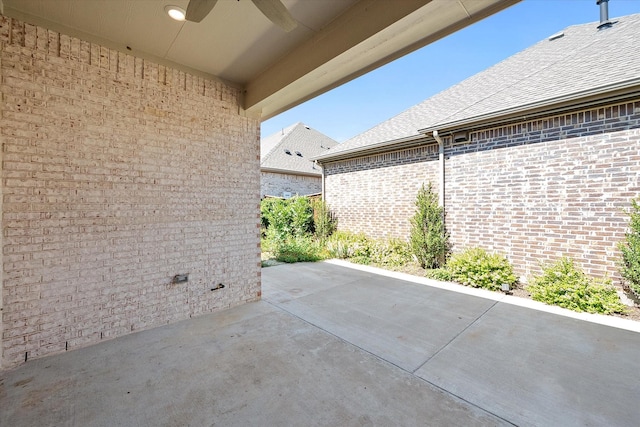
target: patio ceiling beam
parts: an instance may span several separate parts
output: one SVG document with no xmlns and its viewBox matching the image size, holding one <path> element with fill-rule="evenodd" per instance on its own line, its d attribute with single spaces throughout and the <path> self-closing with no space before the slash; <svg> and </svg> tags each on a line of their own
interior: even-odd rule
<svg viewBox="0 0 640 427">
<path fill-rule="evenodd" d="M 247 84 L 245 99 L 245 109 L 250 109 L 288 85 L 318 68 L 389 26 L 433 0 L 397 0 L 393 1 L 375 0 L 361 0 L 307 41 L 299 45 L 295 49 Z"/>
<path fill-rule="evenodd" d="M 295 48 L 245 85 L 244 108 L 247 112 L 260 115 L 264 120 L 355 78 L 514 4 L 521 0 L 361 0 L 310 39 Z"/>
</svg>

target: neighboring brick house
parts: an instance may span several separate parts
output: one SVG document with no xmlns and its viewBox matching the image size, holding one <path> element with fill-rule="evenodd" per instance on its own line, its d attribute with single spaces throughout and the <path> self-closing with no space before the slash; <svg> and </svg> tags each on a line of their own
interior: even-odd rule
<svg viewBox="0 0 640 427">
<path fill-rule="evenodd" d="M 455 251 L 472 245 L 506 254 L 523 278 L 539 269 L 539 264 L 566 255 L 574 258 L 590 274 L 617 278 L 618 244 L 624 237 L 629 218 L 623 213 L 632 198 L 640 196 L 640 54 L 640 14 L 613 19 L 613 24 L 592 23 L 570 27 L 411 108 L 395 117 L 339 145 L 317 159 L 324 167 L 325 199 L 337 218 L 340 229 L 366 233 L 372 236 L 408 238 L 416 194 L 422 184 L 431 181 L 446 207 L 446 223 Z"/>
<path fill-rule="evenodd" d="M 310 158 L 320 155 L 338 144 L 336 141 L 302 123 L 297 123 L 277 133 L 265 138 L 261 142 L 261 199 L 266 196 L 287 197 L 294 195 L 308 195 L 322 193 L 322 174 L 321 167 Z"/>
</svg>

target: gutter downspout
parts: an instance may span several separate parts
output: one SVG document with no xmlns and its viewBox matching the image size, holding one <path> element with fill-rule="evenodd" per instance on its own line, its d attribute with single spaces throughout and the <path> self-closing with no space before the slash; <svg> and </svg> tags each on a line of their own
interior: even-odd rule
<svg viewBox="0 0 640 427">
<path fill-rule="evenodd" d="M 434 139 L 438 142 L 439 148 L 439 189 L 438 193 L 439 199 L 439 204 L 443 209 L 445 204 L 444 200 L 445 178 L 445 169 L 444 148 L 444 144 L 442 139 L 439 135 L 437 130 L 434 130 L 432 133 Z"/>
<path fill-rule="evenodd" d="M 322 171 L 321 180 L 321 200 L 324 202 L 326 202 L 325 193 L 325 171 L 323 165 L 321 164 L 316 160 L 315 159 L 315 164 L 320 166 Z"/>
</svg>

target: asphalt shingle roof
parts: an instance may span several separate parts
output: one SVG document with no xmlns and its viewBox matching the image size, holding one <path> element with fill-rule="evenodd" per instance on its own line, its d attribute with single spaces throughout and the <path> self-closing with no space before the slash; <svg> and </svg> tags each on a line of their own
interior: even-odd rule
<svg viewBox="0 0 640 427">
<path fill-rule="evenodd" d="M 297 123 L 261 140 L 261 168 L 284 170 L 293 173 L 300 173 L 321 175 L 321 169 L 312 162 L 311 158 L 325 153 L 331 148 L 338 144 L 335 140 L 301 123 Z"/>
<path fill-rule="evenodd" d="M 578 99 L 581 93 L 592 91 L 606 91 L 608 87 L 630 83 L 640 83 L 640 13 L 610 20 L 614 26 L 598 30 L 598 22 L 572 26 L 546 39 L 463 81 L 330 150 L 329 155 L 381 143 L 419 135 L 419 129 L 433 129 L 515 108 L 571 97 Z"/>
</svg>

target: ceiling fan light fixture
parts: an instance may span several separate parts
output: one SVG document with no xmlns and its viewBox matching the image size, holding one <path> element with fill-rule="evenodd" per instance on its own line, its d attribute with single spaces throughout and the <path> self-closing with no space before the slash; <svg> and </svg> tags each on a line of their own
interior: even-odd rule
<svg viewBox="0 0 640 427">
<path fill-rule="evenodd" d="M 167 5 L 164 9 L 167 14 L 173 19 L 177 21 L 185 21 L 186 14 L 185 10 L 180 7 L 173 5 Z"/>
</svg>

